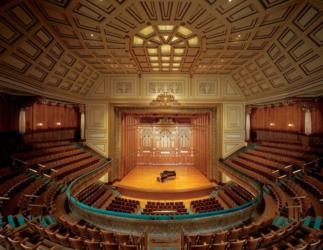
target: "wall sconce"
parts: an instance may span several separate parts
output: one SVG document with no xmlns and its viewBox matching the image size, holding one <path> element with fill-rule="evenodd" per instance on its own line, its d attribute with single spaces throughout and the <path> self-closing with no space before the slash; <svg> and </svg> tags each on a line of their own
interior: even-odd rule
<svg viewBox="0 0 323 250">
<path fill-rule="evenodd" d="M 295 125 L 291 123 L 287 123 L 289 124 L 286 126 L 291 127 L 293 127 Z"/>
<path fill-rule="evenodd" d="M 61 126 L 61 122 L 56 122 L 57 127 L 58 126 Z"/>
<path fill-rule="evenodd" d="M 268 125 L 272 126 L 275 126 L 275 123 L 271 123 Z"/>
<path fill-rule="evenodd" d="M 43 123 L 37 123 L 38 128 L 39 127 L 42 127 L 43 125 Z"/>
</svg>

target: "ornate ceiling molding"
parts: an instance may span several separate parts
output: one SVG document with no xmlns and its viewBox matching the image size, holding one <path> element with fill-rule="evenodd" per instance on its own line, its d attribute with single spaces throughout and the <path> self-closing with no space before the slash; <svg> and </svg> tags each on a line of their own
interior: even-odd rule
<svg viewBox="0 0 323 250">
<path fill-rule="evenodd" d="M 86 97 L 101 74 L 140 74 L 148 72 L 169 73 L 231 75 L 247 99 L 252 100 L 267 95 L 276 94 L 299 85 L 312 85 L 308 79 L 319 78 L 323 81 L 323 2 L 314 0 L 297 1 L 267 0 L 219 0 L 215 1 L 207 0 L 157 1 L 143 0 L 139 1 L 125 0 L 44 0 L 30 1 L 8 1 L 1 6 L 0 27 L 0 67 L 15 75 L 35 80 L 34 86 L 41 84 L 46 91 L 56 90 L 61 94 L 68 93 L 77 97 Z M 168 59 L 161 54 L 162 45 L 167 52 L 167 45 L 171 46 Z M 183 27 L 191 31 L 191 36 L 179 31 L 179 27 Z M 180 56 L 175 55 L 175 47 L 184 50 Z M 157 61 L 151 60 L 154 52 L 157 56 Z M 142 45 L 133 42 L 143 40 Z M 153 40 L 157 36 L 161 41 Z M 157 53 L 152 50 L 147 50 L 157 48 Z M 150 37 L 149 29 L 153 30 Z"/>
</svg>

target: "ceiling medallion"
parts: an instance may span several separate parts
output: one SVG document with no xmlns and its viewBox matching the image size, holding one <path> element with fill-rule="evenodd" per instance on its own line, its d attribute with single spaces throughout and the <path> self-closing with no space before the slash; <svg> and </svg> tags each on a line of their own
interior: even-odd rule
<svg viewBox="0 0 323 250">
<path fill-rule="evenodd" d="M 189 72 L 194 62 L 199 55 L 201 42 L 199 37 L 192 30 L 187 27 L 167 24 L 161 24 L 157 25 L 150 25 L 143 28 L 137 32 L 131 37 L 130 48 L 134 55 L 140 55 L 140 61 L 136 56 L 135 58 L 143 72 Z M 184 59 L 187 57 L 188 55 L 188 59 Z"/>
<path fill-rule="evenodd" d="M 162 92 L 164 93 L 160 93 L 150 104 L 152 106 L 168 107 L 173 106 L 177 106 L 181 104 L 176 100 L 174 95 L 167 92 Z"/>
</svg>

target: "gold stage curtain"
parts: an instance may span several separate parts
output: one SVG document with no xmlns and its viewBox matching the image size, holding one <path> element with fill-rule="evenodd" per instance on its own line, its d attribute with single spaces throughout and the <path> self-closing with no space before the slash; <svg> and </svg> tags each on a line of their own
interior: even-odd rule
<svg viewBox="0 0 323 250">
<path fill-rule="evenodd" d="M 59 104 L 50 104 L 34 103 L 33 105 L 26 108 L 26 130 L 31 131 L 49 129 L 75 128 L 79 127 L 79 116 L 77 110 L 73 107 L 71 107 Z"/>
</svg>

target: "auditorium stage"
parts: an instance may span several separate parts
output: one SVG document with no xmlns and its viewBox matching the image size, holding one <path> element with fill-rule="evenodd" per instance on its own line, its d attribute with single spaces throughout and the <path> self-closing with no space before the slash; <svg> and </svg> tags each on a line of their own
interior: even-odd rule
<svg viewBox="0 0 323 250">
<path fill-rule="evenodd" d="M 114 185 L 122 195 L 130 197 L 145 199 L 167 200 L 180 199 L 191 199 L 203 196 L 207 196 L 214 188 L 215 184 L 211 183 L 208 179 L 195 168 L 190 166 L 173 166 L 169 167 L 161 166 L 138 166 L 131 171 L 120 181 L 115 183 Z M 157 178 L 163 170 L 176 170 L 176 179 L 167 181 L 162 183 L 157 181 Z"/>
</svg>

